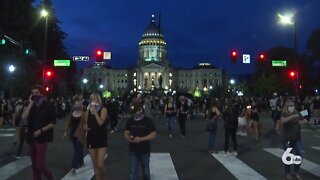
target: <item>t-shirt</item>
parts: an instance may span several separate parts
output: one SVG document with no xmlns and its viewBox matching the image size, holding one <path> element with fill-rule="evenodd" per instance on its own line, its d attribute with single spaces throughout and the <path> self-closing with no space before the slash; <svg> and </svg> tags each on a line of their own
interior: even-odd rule
<svg viewBox="0 0 320 180">
<path fill-rule="evenodd" d="M 297 119 L 293 119 L 285 123 L 283 123 L 282 130 L 282 137 L 284 141 L 290 141 L 295 142 L 301 140 L 301 127 L 299 123 L 299 120 L 303 119 L 303 117 L 297 117 Z M 295 114 L 299 113 L 297 111 L 293 113 L 283 112 L 281 113 L 281 117 L 288 117 L 294 114 Z"/>
<path fill-rule="evenodd" d="M 42 103 L 38 108 L 34 103 L 32 107 L 31 107 L 29 115 L 27 119 L 28 119 L 28 131 L 27 138 L 28 142 L 32 142 L 34 141 L 42 143 L 43 142 L 51 142 L 53 139 L 53 129 L 47 130 L 42 133 L 36 138 L 33 137 L 33 133 L 41 128 L 51 123 L 56 124 L 56 109 L 53 104 L 45 100 Z"/>
<path fill-rule="evenodd" d="M 130 131 L 130 135 L 131 135 L 134 137 L 143 137 L 148 135 L 152 132 L 156 131 L 153 121 L 149 118 L 145 116 L 140 120 L 135 120 L 133 117 L 129 118 L 124 129 Z M 145 142 L 135 143 L 129 143 L 129 151 L 133 152 L 144 153 L 150 153 L 150 141 L 143 141 Z"/>
</svg>

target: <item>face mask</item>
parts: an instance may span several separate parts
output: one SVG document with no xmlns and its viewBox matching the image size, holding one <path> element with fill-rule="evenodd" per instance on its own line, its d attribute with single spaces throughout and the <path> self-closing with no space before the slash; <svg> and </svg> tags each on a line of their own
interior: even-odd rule
<svg viewBox="0 0 320 180">
<path fill-rule="evenodd" d="M 76 111 L 80 111 L 81 110 L 81 106 L 75 106 L 74 109 Z"/>
<path fill-rule="evenodd" d="M 288 112 L 292 113 L 293 111 L 294 113 L 295 107 L 291 106 L 289 107 L 288 108 Z"/>
</svg>

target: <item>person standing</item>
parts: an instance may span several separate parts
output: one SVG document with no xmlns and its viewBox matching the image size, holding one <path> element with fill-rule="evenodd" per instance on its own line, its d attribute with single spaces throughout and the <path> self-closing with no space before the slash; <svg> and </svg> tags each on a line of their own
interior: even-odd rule
<svg viewBox="0 0 320 180">
<path fill-rule="evenodd" d="M 152 120 L 146 116 L 144 116 L 143 109 L 141 104 L 135 104 L 133 110 L 134 115 L 127 120 L 124 133 L 124 137 L 129 143 L 129 157 L 130 175 L 129 180 L 137 180 L 138 164 L 140 163 L 142 168 L 143 178 L 145 180 L 150 180 L 150 170 L 149 166 L 150 158 L 150 141 L 156 138 L 156 130 L 154 124 Z"/>
<path fill-rule="evenodd" d="M 104 163 L 105 157 L 107 153 L 107 121 L 106 123 L 107 115 L 107 109 L 104 107 L 102 107 L 102 101 L 100 95 L 96 93 L 90 94 L 90 103 L 88 107 L 89 111 L 86 112 L 85 124 L 84 129 L 87 130 L 87 147 L 91 156 L 94 168 L 95 176 L 97 180 L 105 180 L 106 176 L 106 171 Z"/>
<path fill-rule="evenodd" d="M 47 176 L 46 177 L 51 180 L 55 178 L 52 173 L 46 166 L 45 161 L 47 151 L 48 143 L 53 141 L 53 129 L 56 123 L 56 116 L 55 107 L 48 101 L 46 99 L 43 95 L 43 91 L 41 86 L 37 85 L 32 88 L 32 93 L 29 99 L 29 104 L 22 114 L 22 119 L 28 119 L 28 125 L 27 140 L 29 144 L 30 150 L 30 154 L 32 163 L 33 177 L 34 180 L 41 180 L 41 175 Z"/>
<path fill-rule="evenodd" d="M 116 132 L 117 130 L 118 132 L 117 124 L 118 126 L 119 114 L 120 109 L 119 105 L 120 107 L 118 100 L 117 100 L 114 98 L 113 97 L 110 103 L 109 114 L 109 115 L 111 131 L 109 132 L 112 134 Z"/>
<path fill-rule="evenodd" d="M 230 136 L 232 140 L 234 145 L 234 150 L 233 154 L 236 155 L 237 155 L 237 145 L 236 132 L 238 125 L 238 120 L 239 110 L 236 104 L 236 101 L 234 100 L 227 100 L 226 105 L 224 108 L 223 114 L 225 133 L 225 141 L 224 150 L 226 155 L 228 155 L 229 143 Z"/>
<path fill-rule="evenodd" d="M 65 131 L 63 137 L 65 137 L 69 134 L 69 137 L 72 142 L 74 150 L 74 153 L 72 161 L 72 168 L 71 172 L 72 174 L 76 174 L 78 169 L 84 165 L 83 156 L 83 148 L 85 137 L 84 131 L 82 127 L 83 123 L 83 118 L 85 117 L 86 111 L 83 111 L 83 107 L 81 102 L 79 101 L 81 100 L 76 100 L 74 103 L 73 107 L 69 114 L 68 114 L 66 122 L 67 122 L 66 130 Z"/>
<path fill-rule="evenodd" d="M 178 117 L 180 129 L 181 134 L 182 138 L 185 138 L 186 134 L 186 123 L 189 110 L 188 102 L 185 96 L 180 96 L 179 99 L 179 105 L 177 109 L 178 109 Z"/>
<path fill-rule="evenodd" d="M 174 130 L 174 125 L 176 120 L 175 116 L 176 118 L 176 105 L 175 105 L 172 97 L 169 97 L 168 103 L 165 105 L 164 112 L 166 117 L 168 121 L 168 126 L 169 138 L 171 138 L 173 134 Z"/>
<path fill-rule="evenodd" d="M 210 107 L 208 108 L 206 113 L 207 115 L 208 120 L 207 125 L 207 131 L 209 131 L 208 148 L 209 153 L 217 153 L 216 149 L 215 151 L 214 149 L 216 137 L 217 128 L 218 124 L 218 121 L 221 116 L 221 114 L 217 106 L 217 104 L 216 100 L 212 99 L 210 102 Z"/>
<path fill-rule="evenodd" d="M 301 135 L 301 125 L 303 124 L 307 124 L 308 120 L 303 117 L 300 114 L 296 109 L 295 107 L 295 103 L 291 100 L 287 100 L 285 103 L 282 114 L 281 113 L 282 133 L 283 145 L 285 150 L 288 148 L 292 148 L 296 155 L 303 157 L 304 152 L 302 140 Z M 300 167 L 301 164 L 294 164 L 294 174 L 298 180 L 303 179 L 301 178 L 299 173 Z M 287 179 L 292 179 L 290 165 L 285 165 L 285 174 Z"/>
</svg>

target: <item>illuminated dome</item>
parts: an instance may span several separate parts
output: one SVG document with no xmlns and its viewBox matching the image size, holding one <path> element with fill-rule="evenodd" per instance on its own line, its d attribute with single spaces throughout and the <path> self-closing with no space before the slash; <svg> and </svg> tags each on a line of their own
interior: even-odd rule
<svg viewBox="0 0 320 180">
<path fill-rule="evenodd" d="M 152 15 L 151 23 L 150 24 L 145 30 L 142 36 L 142 38 L 139 44 L 140 45 L 149 45 L 153 44 L 160 45 L 166 45 L 166 43 L 164 39 L 164 37 L 161 31 L 160 26 L 160 21 L 158 26 L 155 21 L 154 15 Z"/>
</svg>

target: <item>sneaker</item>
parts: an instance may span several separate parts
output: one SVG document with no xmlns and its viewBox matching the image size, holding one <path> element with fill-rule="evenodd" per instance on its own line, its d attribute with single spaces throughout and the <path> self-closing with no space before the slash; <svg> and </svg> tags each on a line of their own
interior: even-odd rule
<svg viewBox="0 0 320 180">
<path fill-rule="evenodd" d="M 71 174 L 74 175 L 77 173 L 77 169 L 72 168 L 74 169 L 71 170 Z"/>
<path fill-rule="evenodd" d="M 225 152 L 225 157 L 227 157 L 231 154 L 229 152 Z"/>
<path fill-rule="evenodd" d="M 20 159 L 22 157 L 18 155 L 12 155 L 12 157 L 16 159 Z"/>
<path fill-rule="evenodd" d="M 111 134 L 115 133 L 115 131 L 113 130 L 111 130 L 110 133 Z"/>
<path fill-rule="evenodd" d="M 169 134 L 169 138 L 172 138 L 172 134 Z"/>
<path fill-rule="evenodd" d="M 237 135 L 241 135 L 243 133 L 239 131 L 235 134 Z"/>
<path fill-rule="evenodd" d="M 237 152 L 238 151 L 234 151 L 232 154 L 235 156 L 239 155 L 237 153 Z"/>
</svg>

